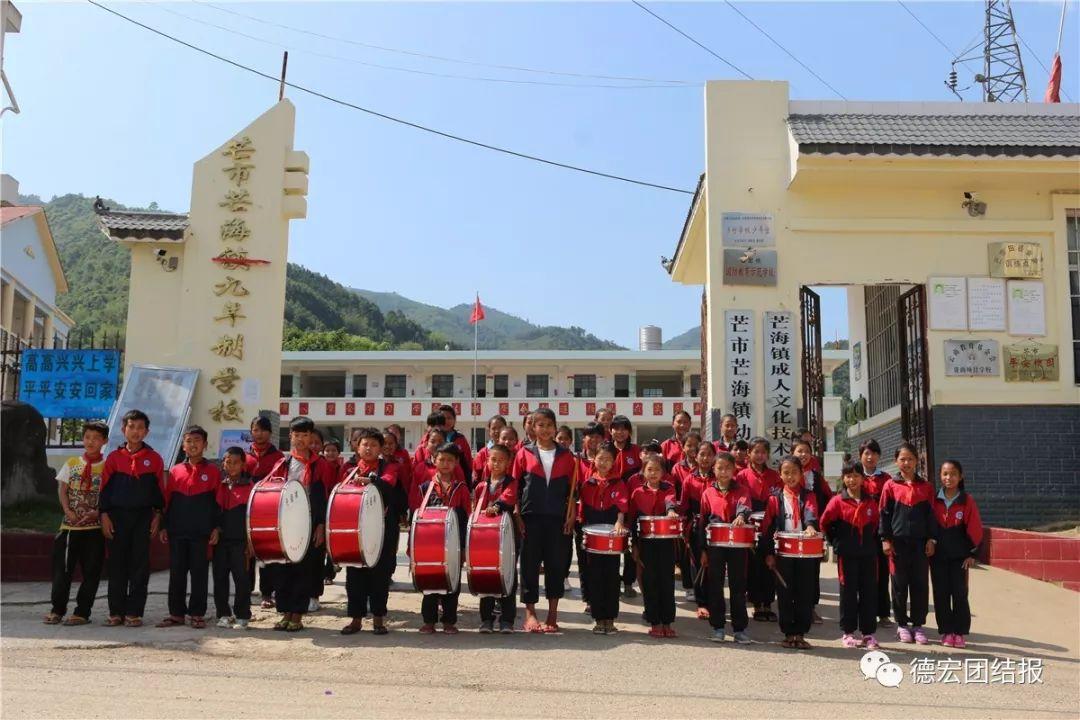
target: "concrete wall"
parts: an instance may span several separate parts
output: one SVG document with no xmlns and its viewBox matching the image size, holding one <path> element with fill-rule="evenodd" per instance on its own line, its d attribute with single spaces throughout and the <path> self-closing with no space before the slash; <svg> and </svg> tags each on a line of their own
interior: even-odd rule
<svg viewBox="0 0 1080 720">
<path fill-rule="evenodd" d="M 43 302 L 55 305 L 57 291 L 56 280 L 49 262 L 49 258 L 39 231 L 36 218 L 31 215 L 12 221 L 4 226 L 0 246 L 0 266 Z M 28 247 L 33 257 L 25 251 Z"/>
</svg>

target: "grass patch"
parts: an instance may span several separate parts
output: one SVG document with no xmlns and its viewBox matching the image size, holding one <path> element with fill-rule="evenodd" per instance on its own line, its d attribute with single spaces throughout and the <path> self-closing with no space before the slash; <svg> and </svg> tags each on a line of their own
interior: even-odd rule
<svg viewBox="0 0 1080 720">
<path fill-rule="evenodd" d="M 5 530 L 28 530 L 49 532 L 56 533 L 63 516 L 57 499 L 53 498 L 49 500 L 39 499 L 25 501 L 0 509 L 0 526 Z"/>
</svg>

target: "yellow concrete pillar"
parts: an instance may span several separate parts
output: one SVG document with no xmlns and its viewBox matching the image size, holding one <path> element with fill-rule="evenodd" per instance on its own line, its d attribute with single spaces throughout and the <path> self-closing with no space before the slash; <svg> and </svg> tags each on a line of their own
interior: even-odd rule
<svg viewBox="0 0 1080 720">
<path fill-rule="evenodd" d="M 51 313 L 46 313 L 44 317 L 43 326 L 43 334 L 42 347 L 49 349 L 53 348 L 54 321 Z"/>
<path fill-rule="evenodd" d="M 23 326 L 21 330 L 21 336 L 24 340 L 29 341 L 33 339 L 33 333 L 35 326 L 36 306 L 33 298 L 27 298 L 23 318 Z"/>
<path fill-rule="evenodd" d="M 0 325 L 9 332 L 13 331 L 12 325 L 14 312 L 15 290 L 13 283 L 8 283 L 3 286 L 2 297 L 0 304 L 2 304 L 2 319 L 0 319 Z"/>
</svg>

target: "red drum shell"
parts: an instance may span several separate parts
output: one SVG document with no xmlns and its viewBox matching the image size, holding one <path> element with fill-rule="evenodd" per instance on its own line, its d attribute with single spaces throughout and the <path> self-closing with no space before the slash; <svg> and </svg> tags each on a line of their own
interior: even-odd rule
<svg viewBox="0 0 1080 720">
<path fill-rule="evenodd" d="M 749 548 L 753 547 L 755 536 L 755 531 L 752 525 L 737 526 L 727 523 L 711 523 L 706 526 L 707 536 L 707 545 L 716 547 L 739 548 Z"/>
<path fill-rule="evenodd" d="M 513 587 L 516 569 L 514 535 L 511 516 L 506 512 L 493 516 L 481 514 L 473 518 L 469 524 L 466 543 L 466 576 L 470 592 L 479 597 L 500 597 L 508 595 Z"/>
<path fill-rule="evenodd" d="M 310 504 L 306 489 L 297 481 L 279 477 L 269 477 L 256 483 L 249 496 L 247 510 L 247 535 L 257 559 L 265 563 L 299 563 L 306 554 L 310 543 L 312 529 L 311 525 Z"/>
<path fill-rule="evenodd" d="M 382 551 L 385 526 L 384 506 L 378 488 L 371 484 L 363 485 L 351 482 L 344 482 L 336 485 L 330 496 L 327 507 L 326 534 L 327 550 L 333 563 L 341 566 L 374 567 L 378 562 Z"/>
<path fill-rule="evenodd" d="M 590 553 L 609 555 L 620 555 L 628 549 L 628 534 L 615 534 L 613 524 L 592 524 L 583 527 L 583 543 L 586 551 Z"/>
<path fill-rule="evenodd" d="M 640 516 L 638 520 L 639 537 L 646 539 L 676 539 L 682 537 L 683 525 L 681 518 L 671 518 L 667 516 Z"/>
<path fill-rule="evenodd" d="M 777 549 L 777 554 L 782 557 L 803 558 L 821 558 L 824 554 L 824 537 L 819 534 L 812 537 L 808 537 L 801 533 L 790 533 L 776 532 L 775 537 Z"/>
<path fill-rule="evenodd" d="M 410 533 L 410 545 L 411 553 L 410 568 L 415 589 L 425 594 L 443 594 L 455 592 L 459 588 L 461 571 L 461 551 L 457 515 L 452 509 L 440 506 L 418 510 L 414 517 Z"/>
</svg>

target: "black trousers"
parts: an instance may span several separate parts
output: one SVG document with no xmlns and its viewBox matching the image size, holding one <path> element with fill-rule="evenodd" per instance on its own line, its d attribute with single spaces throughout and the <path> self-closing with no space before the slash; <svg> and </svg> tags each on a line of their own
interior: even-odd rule
<svg viewBox="0 0 1080 720">
<path fill-rule="evenodd" d="M 890 616 L 890 601 L 891 603 L 889 583 L 890 576 L 889 563 L 889 559 L 882 550 L 879 542 L 877 552 L 877 560 L 878 566 L 876 591 L 877 589 L 877 609 L 878 617 L 883 620 Z"/>
<path fill-rule="evenodd" d="M 207 556 L 208 538 L 169 538 L 170 570 L 168 588 L 168 607 L 170 615 L 181 617 L 188 615 L 195 617 L 203 617 L 207 612 L 208 595 L 209 560 Z M 188 599 L 188 578 L 189 574 L 191 579 L 191 593 Z"/>
<path fill-rule="evenodd" d="M 367 568 L 355 567 L 346 567 L 347 616 L 356 619 L 366 617 L 369 612 L 375 617 L 386 617 L 390 582 L 390 576 L 381 565 L 377 563 L 376 567 Z"/>
<path fill-rule="evenodd" d="M 925 553 L 926 539 L 894 538 L 893 543 L 894 552 L 891 564 L 892 576 L 892 604 L 897 624 L 901 626 L 912 625 L 917 627 L 925 625 L 928 612 L 929 600 L 929 559 Z M 910 594 L 910 614 L 908 610 L 908 602 Z"/>
<path fill-rule="evenodd" d="M 560 516 L 538 515 L 530 514 L 524 516 L 525 528 L 520 559 L 520 578 L 522 602 L 526 604 L 535 604 L 539 599 L 539 569 L 542 562 L 545 568 L 544 585 L 544 594 L 547 599 L 562 599 L 564 592 L 565 548 L 570 539 L 563 531 L 564 519 Z"/>
<path fill-rule="evenodd" d="M 264 564 L 258 569 L 259 577 L 259 591 L 264 599 L 273 596 L 277 585 L 277 581 L 275 574 L 280 564 Z M 254 584 L 254 568 L 250 576 Z"/>
<path fill-rule="evenodd" d="M 699 608 L 708 606 L 708 598 L 707 581 L 702 574 L 699 578 L 700 568 L 700 559 L 702 548 L 697 537 L 697 533 L 693 533 L 690 538 L 689 543 L 690 565 L 692 574 L 692 579 L 698 579 L 693 584 L 695 603 Z M 683 543 L 680 539 L 678 542 Z"/>
<path fill-rule="evenodd" d="M 963 558 L 940 558 L 936 555 L 931 559 L 930 568 L 933 584 L 934 607 L 938 625 L 939 634 L 943 635 L 949 633 L 963 635 L 970 634 L 971 615 L 968 597 L 968 571 L 962 567 Z"/>
<path fill-rule="evenodd" d="M 325 562 L 323 579 L 333 581 L 336 577 L 337 571 L 328 553 L 327 552 Z"/>
<path fill-rule="evenodd" d="M 107 541 L 108 563 L 108 603 L 110 616 L 142 617 L 146 603 L 149 574 L 150 525 L 154 514 L 150 507 L 129 509 L 114 509 L 108 513 L 114 527 L 114 538 Z"/>
<path fill-rule="evenodd" d="M 818 561 L 810 558 L 792 558 L 775 555 L 776 567 L 788 587 L 777 584 L 779 626 L 784 635 L 804 635 L 810 630 L 812 619 L 814 580 L 817 570 Z"/>
<path fill-rule="evenodd" d="M 622 554 L 622 565 L 621 580 L 624 585 L 628 586 L 634 583 L 637 579 L 637 565 L 633 558 L 631 551 L 628 550 Z"/>
<path fill-rule="evenodd" d="M 514 582 L 508 595 L 500 597 L 489 596 L 480 598 L 479 609 L 481 621 L 486 622 L 494 622 L 496 605 L 499 609 L 500 621 L 513 624 L 516 618 L 516 600 L 518 584 L 516 572 Z"/>
<path fill-rule="evenodd" d="M 318 552 L 321 548 L 310 547 L 301 562 L 293 563 L 277 563 L 272 565 L 272 576 L 276 579 L 275 602 L 277 610 L 282 613 L 306 613 L 311 599 L 314 582 L 318 582 L 321 587 L 322 554 Z"/>
<path fill-rule="evenodd" d="M 312 548 L 309 553 L 313 567 L 309 577 L 309 586 L 310 598 L 318 598 L 322 596 L 324 592 L 324 586 L 325 566 L 327 554 L 324 543 L 323 547 Z"/>
<path fill-rule="evenodd" d="M 750 553 L 748 549 L 709 547 L 707 551 L 709 564 L 705 574 L 710 625 L 715 629 L 724 629 L 726 609 L 724 593 L 725 577 L 726 577 L 730 593 L 731 614 L 733 631 L 738 632 L 745 630 L 748 624 L 748 616 L 746 602 L 746 590 L 747 568 Z"/>
<path fill-rule="evenodd" d="M 638 539 L 640 557 L 643 564 L 642 586 L 646 620 L 650 625 L 670 625 L 675 619 L 675 604 L 673 579 L 675 556 L 675 544 L 678 540 L 666 539 Z"/>
<path fill-rule="evenodd" d="M 586 560 L 588 567 L 587 572 L 588 594 L 590 601 L 590 608 L 593 619 L 597 621 L 617 619 L 619 612 L 620 580 L 620 556 L 595 553 L 589 553 Z"/>
<path fill-rule="evenodd" d="M 60 616 L 66 615 L 73 575 L 77 567 L 81 569 L 82 579 L 77 595 L 74 615 L 89 619 L 96 595 L 105 559 L 105 541 L 100 528 L 82 530 L 61 530 L 55 538 L 52 557 L 52 612 Z"/>
<path fill-rule="evenodd" d="M 694 572 L 693 564 L 688 547 L 685 543 L 676 547 L 677 563 L 680 570 L 681 580 L 683 591 L 693 589 Z"/>
<path fill-rule="evenodd" d="M 849 634 L 859 631 L 865 636 L 876 632 L 878 612 L 877 602 L 878 586 L 878 560 L 876 553 L 872 555 L 851 557 L 838 556 L 838 571 L 840 590 L 840 625 L 843 632 Z"/>
<path fill-rule="evenodd" d="M 214 587 L 213 595 L 217 617 L 235 617 L 239 619 L 251 619 L 251 588 L 245 555 L 246 541 L 220 541 L 214 548 L 212 564 Z M 234 587 L 234 601 L 231 606 L 229 602 L 230 590 L 230 576 Z"/>
<path fill-rule="evenodd" d="M 755 606 L 768 606 L 772 604 L 776 594 L 776 587 L 775 576 L 764 563 L 764 555 L 760 552 L 751 552 L 748 567 L 748 594 L 750 602 Z"/>
<path fill-rule="evenodd" d="M 421 605 L 421 613 L 424 624 L 433 625 L 437 622 L 441 622 L 445 624 L 456 624 L 459 597 L 460 591 L 449 594 L 424 594 Z"/>
<path fill-rule="evenodd" d="M 589 598 L 587 584 L 587 574 L 588 554 L 584 547 L 584 541 L 583 526 L 579 523 L 575 524 L 574 541 L 574 548 L 577 558 L 577 563 L 580 588 L 583 602 L 589 605 Z"/>
</svg>

